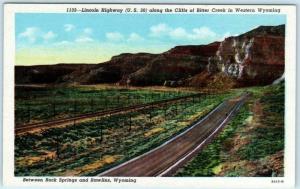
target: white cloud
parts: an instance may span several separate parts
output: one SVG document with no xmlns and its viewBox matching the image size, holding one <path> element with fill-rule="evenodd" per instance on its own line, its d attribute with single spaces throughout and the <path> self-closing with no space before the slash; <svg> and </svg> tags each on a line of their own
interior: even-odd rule
<svg viewBox="0 0 300 189">
<path fill-rule="evenodd" d="M 135 42 L 142 41 L 145 39 L 138 34 L 136 33 L 131 33 L 129 36 L 128 40 L 126 41 L 131 42 Z"/>
<path fill-rule="evenodd" d="M 155 25 L 150 27 L 150 36 L 159 37 L 164 35 L 168 33 L 169 31 L 170 33 L 171 28 L 166 25 L 167 24 L 161 23 L 157 25 Z"/>
<path fill-rule="evenodd" d="M 172 39 L 189 40 L 187 41 L 200 40 L 206 40 L 210 39 L 214 40 L 218 39 L 219 36 L 213 31 L 208 27 L 204 26 L 198 28 L 194 28 L 188 32 L 185 28 L 181 27 L 173 28 L 163 23 L 159 23 L 161 24 L 155 25 L 150 27 L 150 36 L 155 37 L 168 37 Z"/>
<path fill-rule="evenodd" d="M 72 44 L 72 42 L 64 40 L 59 42 L 54 43 L 54 45 L 59 46 L 64 46 Z"/>
<path fill-rule="evenodd" d="M 80 35 L 75 40 L 75 42 L 83 43 L 84 42 L 91 42 L 95 40 L 91 37 L 91 36 L 93 32 L 94 31 L 90 28 L 84 28 L 82 34 Z"/>
<path fill-rule="evenodd" d="M 178 28 L 173 29 L 169 32 L 169 36 L 174 39 L 189 40 L 196 40 L 213 39 L 217 39 L 218 35 L 209 28 L 204 26 L 205 27 L 195 28 L 190 31 L 189 32 L 185 30 L 186 29 L 180 27 Z"/>
<path fill-rule="evenodd" d="M 117 32 L 108 32 L 110 33 L 106 33 L 106 38 L 111 41 L 120 41 L 124 39 L 124 37 L 121 33 Z"/>
<path fill-rule="evenodd" d="M 20 33 L 19 36 L 19 37 L 24 38 L 26 38 L 30 43 L 34 43 L 35 42 L 37 38 L 40 33 L 40 29 L 36 27 L 27 27 L 24 32 Z"/>
<path fill-rule="evenodd" d="M 58 35 L 54 33 L 55 32 L 49 31 L 42 36 L 45 41 L 51 40 L 52 39 L 56 37 Z"/>
<path fill-rule="evenodd" d="M 184 28 L 178 27 L 180 28 L 173 29 L 175 30 L 170 30 L 169 35 L 171 38 L 179 39 L 183 39 L 189 36 L 189 35 Z"/>
<path fill-rule="evenodd" d="M 229 32 L 224 33 L 223 36 L 218 40 L 222 41 L 226 38 L 234 35 L 230 35 L 232 34 Z"/>
<path fill-rule="evenodd" d="M 79 43 L 86 42 L 90 42 L 94 41 L 91 37 L 87 36 L 83 36 L 85 35 L 81 36 L 78 36 L 80 37 L 76 38 L 75 42 L 81 42 Z"/>
<path fill-rule="evenodd" d="M 209 28 L 205 26 L 199 28 L 195 28 L 192 30 L 193 32 L 194 33 L 190 34 L 192 38 L 199 39 L 213 38 L 217 37 L 217 34 Z"/>
<path fill-rule="evenodd" d="M 52 39 L 56 37 L 58 35 L 52 31 L 45 32 L 40 29 L 41 28 L 35 27 L 27 27 L 23 32 L 18 35 L 20 38 L 24 38 L 24 39 L 28 40 L 29 43 L 34 43 L 39 39 L 43 39 L 41 40 L 47 41 Z"/>
<path fill-rule="evenodd" d="M 71 31 L 75 29 L 75 26 L 71 24 L 65 24 L 64 26 L 64 30 L 67 32 Z"/>
<path fill-rule="evenodd" d="M 93 32 L 94 31 L 90 28 L 84 28 L 83 32 L 88 35 L 91 35 Z"/>
</svg>

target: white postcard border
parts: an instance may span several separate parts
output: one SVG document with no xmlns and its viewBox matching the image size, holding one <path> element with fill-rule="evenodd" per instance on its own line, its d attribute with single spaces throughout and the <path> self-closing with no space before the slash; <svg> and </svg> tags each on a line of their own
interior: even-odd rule
<svg viewBox="0 0 300 189">
<path fill-rule="evenodd" d="M 295 182 L 295 135 L 296 87 L 296 7 L 291 5 L 197 5 L 165 5 L 151 4 L 147 5 L 139 4 L 6 4 L 4 11 L 4 38 L 3 93 L 3 180 L 5 185 L 18 186 L 91 186 L 112 187 L 126 187 L 137 188 L 143 186 L 150 186 L 164 188 L 186 188 L 213 187 L 224 188 L 225 183 L 226 187 L 235 188 L 269 188 L 280 188 L 293 187 Z M 286 98 L 285 105 L 285 146 L 284 177 L 278 179 L 283 179 L 285 183 L 270 183 L 274 178 L 268 178 L 240 177 L 236 178 L 220 177 L 159 177 L 157 178 L 137 177 L 137 183 L 124 183 L 118 184 L 113 182 L 111 183 L 79 183 L 55 183 L 23 182 L 23 177 L 15 177 L 14 174 L 14 76 L 15 54 L 15 13 L 42 13 L 66 13 L 66 7 L 84 7 L 88 8 L 99 7 L 99 8 L 106 7 L 139 8 L 147 6 L 156 8 L 175 7 L 184 7 L 189 8 L 193 7 L 208 8 L 214 7 L 217 8 L 233 8 L 237 7 L 250 8 L 281 8 L 280 14 L 286 15 L 285 66 Z M 218 14 L 239 14 L 235 12 L 233 13 L 217 13 Z M 197 14 L 217 14 L 211 13 L 194 13 Z M 173 13 L 167 14 L 187 14 L 185 13 Z M 247 12 L 242 14 L 255 14 Z M 80 179 L 81 177 L 69 177 Z M 72 14 L 81 14 L 79 13 L 69 13 Z M 150 13 L 153 14 L 162 14 L 160 13 Z"/>
</svg>

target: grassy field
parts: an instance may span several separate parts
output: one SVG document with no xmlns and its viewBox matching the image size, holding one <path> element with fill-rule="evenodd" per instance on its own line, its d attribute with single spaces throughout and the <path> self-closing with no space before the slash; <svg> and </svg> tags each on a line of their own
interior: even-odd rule
<svg viewBox="0 0 300 189">
<path fill-rule="evenodd" d="M 21 135 L 15 137 L 15 175 L 20 176 L 74 176 L 95 175 L 115 165 L 123 162 L 152 149 L 185 129 L 204 116 L 220 103 L 226 99 L 238 94 L 239 92 L 221 94 L 206 96 L 185 102 L 181 102 L 163 107 L 150 109 L 142 111 L 104 117 L 87 122 L 69 126 L 62 128 L 54 128 L 43 131 L 39 133 Z M 126 90 L 113 91 L 106 89 L 101 92 L 102 98 L 107 95 L 112 96 L 115 94 L 129 94 L 143 96 L 155 94 L 153 100 L 164 98 L 164 94 L 173 93 L 165 96 L 168 98 L 179 96 L 187 93 L 167 92 L 168 91 L 161 92 Z M 88 96 L 99 92 L 81 92 L 87 89 L 68 89 L 68 95 L 78 96 L 78 99 L 88 99 Z M 121 104 L 125 104 L 128 98 L 122 98 Z M 43 95 L 39 95 L 39 99 L 43 99 Z M 60 97 L 60 99 L 69 99 L 66 97 Z M 46 94 L 50 93 L 47 90 Z"/>
<path fill-rule="evenodd" d="M 115 88 L 79 87 L 69 87 L 65 88 L 59 87 L 55 88 L 47 87 L 16 87 L 15 90 L 15 118 L 16 124 L 21 124 L 39 122 L 65 117 L 70 117 L 86 113 L 105 110 L 120 107 L 146 103 L 162 100 L 169 99 L 194 93 L 195 92 L 182 91 L 164 91 L 145 89 L 146 90 L 134 89 L 134 90 L 123 88 Z"/>
<path fill-rule="evenodd" d="M 252 96 L 235 117 L 215 139 L 213 142 L 208 145 L 192 160 L 176 173 L 176 176 L 228 176 L 232 177 L 243 176 L 283 176 L 284 142 L 284 84 L 262 87 L 258 87 L 248 88 L 247 90 L 252 92 Z"/>
</svg>

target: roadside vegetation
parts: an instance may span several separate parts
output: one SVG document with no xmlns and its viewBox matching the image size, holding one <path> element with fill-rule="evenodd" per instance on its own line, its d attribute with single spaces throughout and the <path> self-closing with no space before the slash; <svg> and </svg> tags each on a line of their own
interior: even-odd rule
<svg viewBox="0 0 300 189">
<path fill-rule="evenodd" d="M 153 102 L 156 101 L 169 99 L 191 94 L 194 92 L 186 91 L 170 91 L 148 90 L 150 89 L 141 90 L 134 89 L 134 90 L 123 88 L 124 89 L 116 88 L 107 88 L 85 87 L 16 87 L 15 110 L 16 124 L 21 124 L 41 122 L 64 117 L 71 117 L 85 113 L 89 113 L 121 107 Z"/>
<path fill-rule="evenodd" d="M 239 90 L 229 93 L 207 95 L 168 105 L 169 106 L 150 108 L 135 112 L 109 116 L 94 119 L 84 123 L 72 124 L 66 127 L 47 129 L 37 133 L 29 133 L 21 135 L 17 135 L 15 139 L 15 176 L 74 176 L 95 175 L 109 168 L 139 155 L 156 147 L 175 135 L 183 131 L 208 113 L 224 100 L 233 96 L 240 94 Z M 134 95 L 138 93 L 143 94 L 141 91 L 126 91 Z M 112 91 L 103 91 L 103 93 L 112 96 Z M 172 97 L 178 96 L 177 91 Z M 152 94 L 152 92 L 147 91 L 147 94 Z"/>
<path fill-rule="evenodd" d="M 252 92 L 252 95 L 245 105 L 241 109 L 237 115 L 230 122 L 218 136 L 209 144 L 194 158 L 178 171 L 175 176 L 227 176 L 231 177 L 244 176 L 283 176 L 284 138 L 284 83 L 263 87 L 255 87 L 244 89 Z"/>
</svg>

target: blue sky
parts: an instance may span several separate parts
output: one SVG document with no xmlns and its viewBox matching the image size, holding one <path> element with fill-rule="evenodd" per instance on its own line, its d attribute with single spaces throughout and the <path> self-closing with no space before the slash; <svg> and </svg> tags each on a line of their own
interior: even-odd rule
<svg viewBox="0 0 300 189">
<path fill-rule="evenodd" d="M 177 45 L 200 44 L 206 44 L 212 42 L 221 40 L 228 36 L 241 34 L 261 25 L 277 25 L 285 23 L 285 16 L 279 15 L 252 15 L 196 14 L 99 14 L 69 14 L 53 13 L 49 14 L 35 13 L 17 13 L 15 22 L 16 30 L 15 34 L 16 40 L 16 64 L 21 65 L 46 64 L 67 63 L 98 63 L 109 60 L 112 56 L 126 52 L 141 52 L 160 53 L 169 49 Z"/>
</svg>

